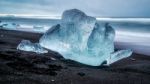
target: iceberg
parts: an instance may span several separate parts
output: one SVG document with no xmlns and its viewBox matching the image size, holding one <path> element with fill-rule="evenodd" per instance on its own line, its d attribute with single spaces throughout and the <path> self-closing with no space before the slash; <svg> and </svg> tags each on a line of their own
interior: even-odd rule
<svg viewBox="0 0 150 84">
<path fill-rule="evenodd" d="M 39 39 L 39 43 L 31 43 L 30 41 L 26 40 L 22 40 L 22 42 L 18 45 L 17 49 L 25 51 L 30 51 L 38 53 L 47 53 L 48 51 L 47 49 L 58 52 L 59 53 L 66 59 L 74 60 L 75 61 L 84 64 L 92 66 L 96 66 L 105 65 L 107 66 L 117 61 L 127 57 L 131 56 L 132 52 L 133 51 L 129 49 L 125 50 L 122 50 L 114 51 L 114 45 L 115 31 L 112 26 L 111 27 L 109 23 L 98 23 L 95 18 L 87 15 L 81 11 L 77 9 L 70 9 L 72 10 L 68 10 L 64 11 L 62 16 L 61 23 L 53 26 L 45 32 L 43 36 Z"/>
<path fill-rule="evenodd" d="M 40 38 L 39 43 L 42 47 L 55 51 L 59 53 L 66 59 L 74 60 L 75 61 L 88 65 L 94 66 L 105 65 L 109 65 L 121 59 L 128 57 L 132 54 L 132 51 L 130 50 L 122 50 L 115 52 L 114 51 L 114 46 L 115 30 L 107 23 L 98 23 L 94 17 L 88 16 L 84 13 L 81 11 L 77 9 L 70 9 L 72 10 L 67 10 L 63 12 L 62 16 L 61 23 L 53 26 Z M 106 62 L 105 64 L 103 63 Z"/>
<path fill-rule="evenodd" d="M 21 42 L 17 47 L 18 50 L 27 51 L 35 52 L 39 54 L 44 53 L 48 53 L 48 50 L 45 49 L 38 44 L 40 43 L 32 43 L 28 40 L 22 40 Z"/>
</svg>

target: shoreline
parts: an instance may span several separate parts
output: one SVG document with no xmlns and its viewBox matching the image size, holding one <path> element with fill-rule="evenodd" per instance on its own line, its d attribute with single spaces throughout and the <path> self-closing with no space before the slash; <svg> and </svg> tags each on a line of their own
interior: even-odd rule
<svg viewBox="0 0 150 84">
<path fill-rule="evenodd" d="M 30 40 L 32 42 L 38 42 L 38 40 L 42 35 L 43 34 L 36 33 L 24 32 L 8 30 L 0 30 L 0 79 L 0 83 L 3 84 L 33 84 L 72 84 L 70 83 L 77 84 L 150 84 L 150 57 L 148 56 L 132 53 L 134 54 L 130 57 L 126 58 L 112 64 L 108 67 L 94 67 L 88 66 L 72 61 L 64 59 L 61 55 L 55 52 L 51 51 L 48 52 L 50 53 L 42 54 L 38 54 L 31 52 L 20 51 L 16 49 L 17 45 L 19 44 L 22 39 Z"/>
</svg>

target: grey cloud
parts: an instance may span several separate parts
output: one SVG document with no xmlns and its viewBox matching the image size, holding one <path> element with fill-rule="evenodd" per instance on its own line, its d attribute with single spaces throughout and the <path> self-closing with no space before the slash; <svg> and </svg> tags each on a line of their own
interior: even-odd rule
<svg viewBox="0 0 150 84">
<path fill-rule="evenodd" d="M 149 12 L 150 7 L 149 2 L 150 4 L 150 0 L 0 0 L 0 13 L 13 14 L 21 14 L 19 13 L 26 14 L 35 14 L 35 13 L 39 15 L 45 14 L 48 15 L 61 15 L 62 12 L 67 9 L 77 8 L 85 12 L 90 15 L 94 16 L 109 17 L 150 17 L 150 10 Z"/>
</svg>

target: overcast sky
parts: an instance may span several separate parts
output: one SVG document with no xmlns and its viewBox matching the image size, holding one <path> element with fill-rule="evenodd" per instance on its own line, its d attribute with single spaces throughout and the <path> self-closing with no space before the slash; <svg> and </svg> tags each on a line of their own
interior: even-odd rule
<svg viewBox="0 0 150 84">
<path fill-rule="evenodd" d="M 0 0 L 0 14 L 21 14 L 38 15 L 45 15 L 56 16 L 60 16 L 64 10 L 69 9 L 71 9 L 76 8 L 81 10 L 85 12 L 86 12 L 86 14 L 94 16 L 107 17 L 150 17 L 150 0 Z"/>
</svg>

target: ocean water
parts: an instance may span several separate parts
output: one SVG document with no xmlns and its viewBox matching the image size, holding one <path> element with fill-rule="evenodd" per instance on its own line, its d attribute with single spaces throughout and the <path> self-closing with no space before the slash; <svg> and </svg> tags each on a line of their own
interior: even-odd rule
<svg viewBox="0 0 150 84">
<path fill-rule="evenodd" d="M 108 23 L 114 28 L 116 33 L 115 42 L 115 47 L 121 49 L 131 49 L 136 53 L 145 55 L 150 56 L 150 18 L 97 18 L 98 22 L 103 23 Z M 57 24 L 60 23 L 60 17 L 56 18 L 42 17 L 15 17 L 1 16 L 0 19 L 1 22 L 2 20 L 2 23 L 12 23 L 19 24 L 19 27 L 16 29 L 15 30 L 23 31 L 34 32 L 43 33 L 52 26 Z"/>
</svg>

